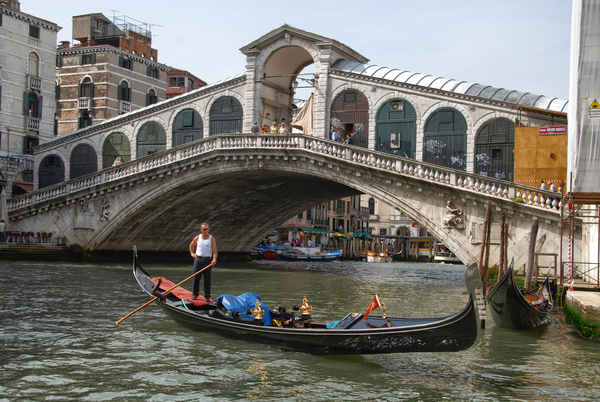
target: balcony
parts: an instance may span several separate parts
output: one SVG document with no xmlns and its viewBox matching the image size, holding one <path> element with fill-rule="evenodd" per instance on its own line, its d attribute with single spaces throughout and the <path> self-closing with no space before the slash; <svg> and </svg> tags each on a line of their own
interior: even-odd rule
<svg viewBox="0 0 600 402">
<path fill-rule="evenodd" d="M 41 92 L 42 86 L 42 79 L 38 77 L 30 75 L 27 75 L 27 84 L 30 90 L 31 89 L 36 90 L 40 90 Z"/>
<path fill-rule="evenodd" d="M 82 97 L 78 99 L 78 109 L 81 110 L 90 110 L 91 108 L 91 99 L 88 97 Z"/>
<path fill-rule="evenodd" d="M 26 118 L 27 130 L 38 131 L 40 131 L 41 121 L 41 119 L 39 118 L 27 116 Z"/>
<path fill-rule="evenodd" d="M 120 102 L 119 100 L 119 114 L 129 113 L 131 110 L 131 102 L 121 100 Z"/>
</svg>

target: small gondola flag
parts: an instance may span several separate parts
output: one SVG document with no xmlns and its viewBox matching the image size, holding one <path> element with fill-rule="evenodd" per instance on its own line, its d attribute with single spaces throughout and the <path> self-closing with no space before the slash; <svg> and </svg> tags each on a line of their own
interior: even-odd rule
<svg viewBox="0 0 600 402">
<path fill-rule="evenodd" d="M 364 320 L 366 321 L 370 312 L 381 306 L 377 295 L 375 295 L 375 296 L 371 302 L 364 316 Z"/>
</svg>

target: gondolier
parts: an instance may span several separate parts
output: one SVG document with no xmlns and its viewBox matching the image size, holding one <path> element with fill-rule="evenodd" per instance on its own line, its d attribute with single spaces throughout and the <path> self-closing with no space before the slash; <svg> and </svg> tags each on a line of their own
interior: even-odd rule
<svg viewBox="0 0 600 402">
<path fill-rule="evenodd" d="M 192 240 L 189 246 L 190 255 L 194 258 L 193 272 L 195 273 L 208 265 L 212 265 L 210 267 L 200 274 L 194 277 L 193 284 L 193 295 L 192 299 L 196 300 L 199 294 L 199 287 L 200 279 L 204 274 L 204 295 L 206 302 L 210 301 L 211 285 L 211 275 L 212 267 L 216 264 L 218 252 L 215 239 L 209 234 L 209 225 L 206 223 L 201 223 L 201 233 Z"/>
</svg>

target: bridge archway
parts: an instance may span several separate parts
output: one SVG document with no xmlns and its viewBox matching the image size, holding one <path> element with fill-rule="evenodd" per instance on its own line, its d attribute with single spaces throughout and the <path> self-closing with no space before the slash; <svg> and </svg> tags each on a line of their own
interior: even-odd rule
<svg viewBox="0 0 600 402">
<path fill-rule="evenodd" d="M 368 99 L 361 91 L 354 89 L 346 89 L 335 97 L 332 103 L 330 114 L 333 128 L 340 134 L 343 139 L 352 133 L 356 133 L 352 138 L 352 144 L 368 149 L 369 118 L 369 104 Z M 355 132 L 360 129 L 358 133 Z"/>
<path fill-rule="evenodd" d="M 141 157 L 165 150 L 166 148 L 166 132 L 163 126 L 159 123 L 155 121 L 148 121 L 141 126 L 138 132 L 137 139 L 136 157 Z"/>
<path fill-rule="evenodd" d="M 69 177 L 72 179 L 94 172 L 98 171 L 98 164 L 97 155 L 94 149 L 89 144 L 80 144 L 75 147 L 71 153 L 70 162 L 70 172 Z"/>
<path fill-rule="evenodd" d="M 64 162 L 59 155 L 52 154 L 47 156 L 43 158 L 39 166 L 38 175 L 38 187 L 39 189 L 53 185 L 65 181 L 65 167 Z"/>
<path fill-rule="evenodd" d="M 460 170 L 466 170 L 467 164 L 467 122 L 462 113 L 453 108 L 446 107 L 435 111 L 427 120 L 424 130 L 423 147 L 423 161 Z"/>
<path fill-rule="evenodd" d="M 117 157 L 121 158 L 122 162 L 129 162 L 131 159 L 131 147 L 129 139 L 123 133 L 115 132 L 108 136 L 104 143 L 102 153 L 102 163 L 103 169 L 106 168 L 111 167 Z"/>
<path fill-rule="evenodd" d="M 514 181 L 514 155 L 515 129 L 514 122 L 507 118 L 500 117 L 490 120 L 478 130 L 475 143 L 474 164 L 474 172 L 479 174 L 504 180 Z"/>
<path fill-rule="evenodd" d="M 394 98 L 385 102 L 379 109 L 376 116 L 376 136 L 375 149 L 384 152 L 404 157 L 416 159 L 416 146 L 417 116 L 415 108 L 408 100 L 401 98 Z"/>
<path fill-rule="evenodd" d="M 212 135 L 222 133 L 241 133 L 243 125 L 243 109 L 239 100 L 231 96 L 223 96 L 216 100 L 211 107 L 209 117 L 209 135 Z"/>
<path fill-rule="evenodd" d="M 178 112 L 174 119 L 172 126 L 172 146 L 174 147 L 196 140 L 203 138 L 203 120 L 199 113 L 195 109 L 187 108 L 189 109 L 184 109 Z"/>
</svg>

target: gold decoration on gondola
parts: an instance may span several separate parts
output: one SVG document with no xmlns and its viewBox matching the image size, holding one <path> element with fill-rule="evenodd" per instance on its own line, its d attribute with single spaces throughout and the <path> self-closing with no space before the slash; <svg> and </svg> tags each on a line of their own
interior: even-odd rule
<svg viewBox="0 0 600 402">
<path fill-rule="evenodd" d="M 382 318 L 385 319 L 387 319 L 386 313 L 386 309 L 385 302 L 383 301 L 381 301 L 382 314 L 383 314 Z"/>
<path fill-rule="evenodd" d="M 255 308 L 251 310 L 250 311 L 250 312 L 254 317 L 255 320 L 259 320 L 263 318 L 264 312 L 261 308 L 260 305 L 260 303 L 257 299 L 256 303 Z"/>
<path fill-rule="evenodd" d="M 303 300 L 302 304 L 299 308 L 299 311 L 304 315 L 309 315 L 312 311 L 312 307 L 308 305 L 308 302 L 306 297 L 304 297 Z"/>
</svg>

